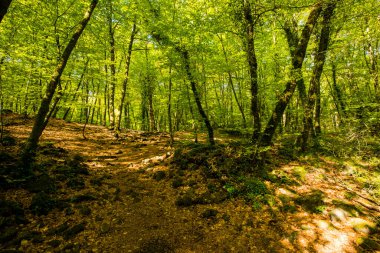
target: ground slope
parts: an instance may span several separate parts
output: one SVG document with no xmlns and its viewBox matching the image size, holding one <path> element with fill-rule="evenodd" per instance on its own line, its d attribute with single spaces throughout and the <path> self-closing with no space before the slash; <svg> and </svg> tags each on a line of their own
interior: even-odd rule
<svg viewBox="0 0 380 253">
<path fill-rule="evenodd" d="M 86 140 L 82 135 L 82 125 L 53 119 L 43 134 L 41 143 L 65 149 L 71 154 L 77 153 L 84 157 L 84 162 L 88 167 L 89 175 L 84 176 L 82 187 L 67 187 L 67 183 L 61 185 L 57 194 L 60 199 L 71 200 L 62 208 L 55 208 L 46 214 L 36 215 L 29 211 L 34 193 L 23 189 L 9 189 L 1 193 L 1 199 L 17 201 L 26 209 L 25 215 L 29 222 L 18 226 L 19 231 L 34 231 L 40 238 L 25 237 L 13 245 L 6 241 L 1 244 L 3 248 L 11 248 L 27 252 L 299 252 L 337 252 L 380 251 L 379 236 L 379 204 L 351 177 L 357 167 L 323 157 L 313 156 L 287 162 L 280 160 L 276 162 L 265 185 L 271 192 L 259 206 L 253 205 L 244 198 L 230 196 L 224 184 L 218 192 L 225 192 L 225 197 L 217 201 L 208 201 L 186 204 L 179 203 L 178 199 L 190 192 L 194 194 L 218 184 L 211 179 L 205 179 L 198 170 L 180 172 L 184 182 L 176 185 L 176 171 L 171 164 L 176 147 L 170 148 L 168 135 L 161 133 L 148 133 L 133 131 L 122 133 L 121 138 L 115 139 L 111 131 L 101 126 L 86 126 Z M 31 121 L 14 120 L 5 129 L 20 142 L 25 140 L 31 128 Z M 355 166 L 373 169 L 363 164 Z M 186 135 L 178 134 L 183 141 Z"/>
</svg>

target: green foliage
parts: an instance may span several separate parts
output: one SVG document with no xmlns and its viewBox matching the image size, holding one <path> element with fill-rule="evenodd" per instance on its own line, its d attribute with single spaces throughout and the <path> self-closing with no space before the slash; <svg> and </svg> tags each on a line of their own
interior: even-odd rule
<svg viewBox="0 0 380 253">
<path fill-rule="evenodd" d="M 199 95 L 213 126 L 219 129 L 219 133 L 233 138 L 243 138 L 245 143 L 250 143 L 253 125 L 251 111 L 250 74 L 248 70 L 243 2 L 226 0 L 202 1 L 129 1 L 113 0 L 111 9 L 107 2 L 100 1 L 93 17 L 74 50 L 60 81 L 61 97 L 53 116 L 69 121 L 84 122 L 88 113 L 90 123 L 108 125 L 110 121 L 111 80 L 115 79 L 115 102 L 117 109 L 121 102 L 122 84 L 126 77 L 126 59 L 132 25 L 136 24 L 138 31 L 132 49 L 125 105 L 122 116 L 122 128 L 167 131 L 169 126 L 168 107 L 170 93 L 171 121 L 176 131 L 189 130 L 201 133 L 205 130 L 188 83 L 182 57 L 176 48 L 188 49 L 192 74 L 197 84 Z M 379 102 L 378 77 L 379 56 L 378 41 L 380 28 L 377 16 L 380 11 L 378 0 L 338 2 L 331 26 L 331 43 L 320 83 L 321 92 L 321 126 L 323 131 L 314 150 L 338 157 L 349 156 L 353 153 L 365 154 L 370 149 L 379 152 L 378 139 L 366 144 L 364 136 L 378 135 L 379 121 Z M 82 15 L 86 2 L 62 0 L 58 1 L 15 1 L 11 6 L 0 27 L 0 98 L 4 108 L 28 115 L 35 115 L 57 61 Z M 280 4 L 269 1 L 262 1 L 258 4 L 250 3 L 255 26 L 254 34 L 255 50 L 258 67 L 258 80 L 262 125 L 267 121 L 279 96 L 292 75 L 290 50 L 284 29 L 284 24 L 290 24 L 298 37 L 315 0 L 303 1 L 302 5 L 292 0 L 282 0 Z M 302 129 L 304 110 L 299 99 L 294 96 L 288 106 L 279 128 L 279 137 L 284 146 L 279 149 L 279 155 L 293 160 L 299 150 L 295 141 Z M 314 60 L 322 25 L 319 19 L 308 46 L 302 70 L 298 75 L 303 77 L 307 91 L 310 87 L 310 78 L 315 68 Z M 252 143 L 239 150 L 239 156 L 247 158 L 255 154 L 259 159 L 268 149 L 256 149 Z M 116 76 L 111 77 L 110 41 L 112 36 L 115 41 Z M 239 169 L 253 170 L 250 161 L 241 165 Z M 221 166 L 208 161 L 205 168 Z M 247 125 L 243 125 L 243 112 Z M 111 21 L 112 33 L 108 30 Z M 225 162 L 232 166 L 227 157 Z"/>
<path fill-rule="evenodd" d="M 246 177 L 242 176 L 237 178 L 234 178 L 224 185 L 223 187 L 228 193 L 231 198 L 236 197 L 240 197 L 244 198 L 246 202 L 251 204 L 254 210 L 260 209 L 264 203 L 270 206 L 274 206 L 275 202 L 274 198 L 264 182 L 258 178 L 254 177 Z"/>
<path fill-rule="evenodd" d="M 229 183 L 225 184 L 223 187 L 228 193 L 230 197 L 234 197 L 238 196 L 239 192 L 237 188 L 233 184 Z"/>
<path fill-rule="evenodd" d="M 298 166 L 296 167 L 294 167 L 292 171 L 294 176 L 301 181 L 305 181 L 307 173 L 307 171 L 304 167 Z"/>
</svg>

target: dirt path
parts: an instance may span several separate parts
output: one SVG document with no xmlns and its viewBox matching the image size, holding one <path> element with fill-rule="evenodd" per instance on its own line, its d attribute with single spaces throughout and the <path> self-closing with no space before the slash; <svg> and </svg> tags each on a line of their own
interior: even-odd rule
<svg viewBox="0 0 380 253">
<path fill-rule="evenodd" d="M 75 206 L 73 213 L 67 214 L 57 210 L 33 220 L 28 226 L 44 233 L 50 229 L 65 223 L 73 224 L 84 222 L 86 229 L 73 238 L 63 239 L 59 236 L 46 236 L 44 243 L 32 244 L 27 241 L 22 244 L 22 250 L 26 252 L 132 252 L 308 252 L 357 252 L 361 244 L 371 236 L 374 244 L 378 238 L 372 234 L 376 227 L 377 211 L 378 206 L 357 195 L 347 199 L 348 189 L 352 185 L 349 177 L 344 178 L 344 172 L 336 170 L 337 164 L 320 163 L 320 167 L 316 167 L 308 161 L 285 164 L 278 168 L 277 177 L 285 177 L 301 183 L 274 187 L 275 198 L 271 204 L 255 211 L 241 199 L 232 199 L 216 204 L 196 205 L 188 207 L 179 207 L 175 205 L 176 198 L 189 186 L 173 188 L 167 163 L 174 150 L 168 146 L 169 137 L 164 134 L 151 134 L 139 132 L 130 132 L 122 134 L 121 138 L 116 140 L 107 128 L 96 126 L 88 126 L 86 132 L 87 140 L 83 139 L 81 131 L 82 125 L 53 120 L 42 136 L 42 142 L 53 142 L 54 145 L 84 156 L 90 170 L 90 175 L 86 180 L 86 187 L 81 190 L 63 190 L 61 194 L 90 194 L 97 196 L 95 200 L 81 203 Z M 18 139 L 25 139 L 30 130 L 30 123 L 14 125 L 8 128 Z M 308 205 L 317 205 L 323 197 L 325 203 L 319 213 L 308 212 Z M 206 216 L 207 210 L 217 210 L 217 215 Z M 164 179 L 157 178 L 157 171 L 164 171 Z M 87 206 L 91 211 L 82 212 L 83 206 Z M 58 241 L 57 245 L 51 246 L 54 240 Z"/>
</svg>

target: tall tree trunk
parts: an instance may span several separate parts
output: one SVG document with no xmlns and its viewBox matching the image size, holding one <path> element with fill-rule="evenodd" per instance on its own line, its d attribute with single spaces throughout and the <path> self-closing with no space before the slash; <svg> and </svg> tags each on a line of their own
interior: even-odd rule
<svg viewBox="0 0 380 253">
<path fill-rule="evenodd" d="M 120 101 L 119 111 L 119 115 L 117 123 L 116 132 L 117 134 L 120 130 L 121 126 L 122 115 L 124 106 L 125 97 L 127 92 L 127 87 L 129 79 L 129 72 L 131 60 L 132 50 L 135 36 L 137 32 L 136 26 L 136 22 L 135 21 L 132 28 L 132 32 L 130 38 L 126 59 L 126 65 L 125 74 L 122 86 L 121 103 Z"/>
<path fill-rule="evenodd" d="M 251 113 L 253 117 L 254 123 L 252 138 L 253 141 L 257 141 L 259 139 L 261 130 L 261 125 L 259 105 L 258 98 L 258 67 L 256 55 L 255 50 L 254 38 L 255 32 L 255 24 L 253 19 L 252 12 L 249 0 L 243 0 L 243 9 L 244 17 L 246 24 L 245 30 L 246 38 L 246 50 L 250 76 L 251 105 Z"/>
<path fill-rule="evenodd" d="M 208 134 L 208 140 L 211 145 L 215 145 L 214 134 L 213 128 L 207 115 L 202 106 L 200 96 L 197 89 L 197 84 L 194 77 L 191 69 L 189 53 L 187 49 L 176 44 L 171 41 L 165 34 L 161 34 L 154 31 L 151 35 L 154 39 L 160 43 L 171 45 L 174 47 L 175 51 L 181 55 L 186 73 L 187 76 L 190 82 L 191 87 L 195 100 L 198 110 L 206 126 Z"/>
<path fill-rule="evenodd" d="M 58 62 L 58 64 L 54 72 L 46 89 L 46 93 L 41 102 L 40 107 L 36 116 L 33 127 L 32 131 L 22 152 L 22 159 L 26 168 L 30 166 L 29 162 L 34 159 L 39 139 L 44 129 L 44 124 L 45 118 L 49 111 L 49 107 L 53 97 L 61 76 L 66 66 L 68 60 L 72 52 L 75 47 L 77 42 L 91 17 L 92 14 L 99 0 L 92 0 L 88 10 L 86 12 L 77 29 L 71 38 Z"/>
<path fill-rule="evenodd" d="M 304 128 L 302 135 L 302 142 L 301 147 L 304 152 L 307 148 L 310 132 L 314 137 L 316 133 L 312 133 L 313 129 L 313 110 L 318 96 L 320 99 L 320 80 L 323 70 L 328 48 L 330 37 L 330 28 L 331 20 L 336 4 L 334 3 L 329 3 L 322 13 L 323 17 L 323 20 L 318 49 L 315 59 L 314 70 L 310 82 L 309 92 L 308 97 L 308 101 L 306 105 L 305 112 Z M 319 104 L 319 108 L 316 108 L 316 126 L 319 126 L 320 112 L 320 101 Z"/>
<path fill-rule="evenodd" d="M 316 86 L 316 91 L 315 98 L 316 96 L 315 109 L 315 137 L 320 135 L 321 133 L 321 88 L 320 84 Z"/>
<path fill-rule="evenodd" d="M 81 75 L 73 96 L 71 102 L 74 103 L 76 99 L 77 94 L 82 84 L 85 74 L 87 70 L 87 67 L 89 62 L 89 58 L 88 58 L 85 63 L 85 65 L 83 71 Z M 66 120 L 69 113 L 71 109 L 71 106 L 67 108 L 63 116 L 63 120 Z"/>
<path fill-rule="evenodd" d="M 109 107 L 110 125 L 111 127 L 115 127 L 115 99 L 116 77 L 115 56 L 115 41 L 114 36 L 115 30 L 113 26 L 113 11 L 112 0 L 108 0 L 107 5 L 108 3 L 108 16 L 107 14 L 108 26 L 109 39 L 110 49 L 110 68 L 111 78 L 109 86 L 110 91 L 109 98 Z"/>
<path fill-rule="evenodd" d="M 4 142 L 3 141 L 4 127 L 3 116 L 4 104 L 3 93 L 2 76 L 2 65 L 4 61 L 5 58 L 3 56 L 0 60 L 0 143 Z"/>
<path fill-rule="evenodd" d="M 7 12 L 10 5 L 12 1 L 13 0 L 1 0 L 0 3 L 0 23 Z"/>
<path fill-rule="evenodd" d="M 169 90 L 168 99 L 168 109 L 167 114 L 168 112 L 168 122 L 170 138 L 170 145 L 172 146 L 174 142 L 174 138 L 172 122 L 172 116 L 171 109 L 172 103 L 171 105 L 172 91 L 172 68 L 170 65 L 169 72 L 169 83 L 168 92 Z"/>
<path fill-rule="evenodd" d="M 208 132 L 208 136 L 209 142 L 211 145 L 215 145 L 214 134 L 213 129 L 207 115 L 202 106 L 199 94 L 196 86 L 197 86 L 195 79 L 191 71 L 190 63 L 190 59 L 189 55 L 188 50 L 184 48 L 176 47 L 176 51 L 180 53 L 182 55 L 184 63 L 187 76 L 190 82 L 191 87 L 197 107 L 200 114 L 206 126 Z"/>
<path fill-rule="evenodd" d="M 186 86 L 187 93 L 187 98 L 192 121 L 192 128 L 194 135 L 194 142 L 197 143 L 198 143 L 198 134 L 197 130 L 198 120 L 194 113 L 193 107 L 191 101 L 189 89 L 188 85 L 186 85 L 186 81 L 184 81 L 184 85 Z"/>
<path fill-rule="evenodd" d="M 228 82 L 230 86 L 234 96 L 235 100 L 237 104 L 242 117 L 243 128 L 245 128 L 247 127 L 246 123 L 246 119 L 243 107 L 238 98 L 236 92 L 233 82 L 232 74 L 230 69 L 229 68 L 229 63 L 226 50 L 225 49 L 223 42 L 222 37 L 218 35 L 219 39 L 220 39 L 225 61 L 227 65 L 228 71 L 227 69 L 228 78 Z"/>
<path fill-rule="evenodd" d="M 292 62 L 293 69 L 292 70 L 292 80 L 286 83 L 286 87 L 284 91 L 280 96 L 275 106 L 275 108 L 267 124 L 260 141 L 260 146 L 267 146 L 271 145 L 273 137 L 275 133 L 276 129 L 289 102 L 291 98 L 294 93 L 297 83 L 302 77 L 302 65 L 305 57 L 308 44 L 311 35 L 315 25 L 322 10 L 322 4 L 318 3 L 312 10 L 309 15 L 308 19 L 302 32 L 301 37 L 297 46 L 295 50 L 294 55 Z"/>
<path fill-rule="evenodd" d="M 290 23 L 285 23 L 284 29 L 286 36 L 290 52 L 291 57 L 294 58 L 297 46 L 300 40 L 300 39 L 297 33 L 297 23 L 289 24 Z M 307 96 L 305 83 L 301 71 L 301 75 L 300 77 L 297 81 L 297 85 L 299 96 L 301 103 L 304 108 L 306 107 Z M 296 64 L 296 61 L 292 61 L 293 67 L 294 70 L 297 67 L 293 64 Z"/>
<path fill-rule="evenodd" d="M 89 86 L 88 82 L 85 82 L 84 89 L 85 93 L 85 107 L 83 108 L 83 112 L 85 119 L 85 121 L 82 130 L 82 135 L 83 139 L 87 139 L 85 135 L 86 126 L 87 126 L 89 120 L 90 112 L 91 104 L 90 106 L 89 91 Z"/>
<path fill-rule="evenodd" d="M 148 106 L 149 124 L 149 131 L 156 131 L 156 125 L 154 113 L 153 102 L 153 93 L 150 91 L 148 91 L 148 97 L 147 95 L 148 102 Z"/>
</svg>

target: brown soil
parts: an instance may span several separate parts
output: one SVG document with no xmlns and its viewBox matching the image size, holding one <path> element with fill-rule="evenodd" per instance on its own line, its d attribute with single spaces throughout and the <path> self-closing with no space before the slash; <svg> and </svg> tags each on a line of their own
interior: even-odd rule
<svg viewBox="0 0 380 253">
<path fill-rule="evenodd" d="M 373 242 L 379 242 L 379 236 L 370 235 L 372 227 L 376 227 L 380 207 L 373 202 L 365 191 L 357 188 L 351 178 L 335 163 L 318 158 L 319 167 L 307 159 L 289 163 L 279 163 L 277 170 L 300 184 L 279 185 L 267 182 L 268 187 L 273 189 L 275 197 L 272 204 L 265 205 L 257 210 L 240 198 L 230 199 L 218 204 L 196 205 L 189 207 L 176 207 L 175 202 L 183 187 L 173 188 L 172 182 L 167 176 L 162 180 L 155 180 L 153 175 L 158 171 L 164 171 L 169 174 L 168 164 L 174 151 L 168 144 L 169 138 L 168 134 L 131 131 L 122 134 L 120 139 L 115 139 L 111 131 L 101 126 L 87 126 L 85 140 L 82 135 L 82 125 L 74 123 L 65 123 L 59 120 L 52 120 L 43 135 L 41 142 L 53 142 L 55 146 L 83 156 L 90 170 L 85 189 L 79 190 L 63 189 L 60 194 L 68 197 L 83 193 L 92 193 L 98 199 L 81 203 L 91 208 L 91 213 L 83 216 L 74 205 L 74 214 L 69 215 L 55 209 L 46 216 L 37 216 L 27 213 L 27 217 L 31 222 L 22 228 L 42 232 L 45 240 L 41 243 L 33 243 L 27 240 L 22 241 L 20 250 L 28 252 L 75 252 L 76 247 L 81 252 L 254 252 L 357 252 L 364 249 L 362 242 L 371 237 Z M 65 240 L 61 236 L 47 235 L 47 231 L 66 222 L 70 224 L 86 223 L 85 230 L 73 238 Z M 24 141 L 31 129 L 31 120 L 8 126 L 7 130 L 20 141 Z M 10 190 L 1 194 L 2 198 L 17 200 L 26 207 L 30 204 L 31 194 L 23 190 Z M 323 197 L 324 205 L 320 213 L 307 212 L 307 202 L 302 201 L 318 191 Z M 202 215 L 208 209 L 218 210 L 216 217 L 206 218 Z M 91 184 L 91 180 L 102 178 L 103 182 L 99 186 Z M 301 176 L 295 172 L 300 166 L 306 170 L 306 174 Z M 55 239 L 61 242 L 59 246 L 51 246 L 47 243 Z M 346 206 L 351 206 L 355 212 L 348 214 Z M 348 199 L 348 192 L 357 192 Z M 189 135 L 179 134 L 182 139 Z M 286 207 L 294 208 L 289 212 Z M 339 212 L 344 213 L 341 218 Z"/>
</svg>

